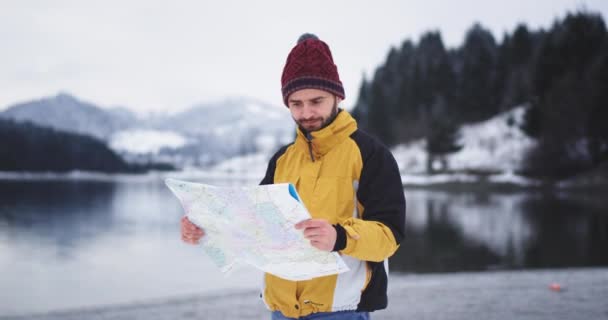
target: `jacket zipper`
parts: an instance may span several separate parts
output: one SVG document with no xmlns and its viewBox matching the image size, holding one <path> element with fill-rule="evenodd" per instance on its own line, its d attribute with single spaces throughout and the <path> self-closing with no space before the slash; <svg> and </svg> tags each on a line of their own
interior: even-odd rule
<svg viewBox="0 0 608 320">
<path fill-rule="evenodd" d="M 306 133 L 306 137 L 309 149 L 309 152 L 311 159 L 312 162 L 316 162 L 315 161 L 312 150 L 312 139 L 313 139 L 312 135 L 308 132 Z"/>
</svg>

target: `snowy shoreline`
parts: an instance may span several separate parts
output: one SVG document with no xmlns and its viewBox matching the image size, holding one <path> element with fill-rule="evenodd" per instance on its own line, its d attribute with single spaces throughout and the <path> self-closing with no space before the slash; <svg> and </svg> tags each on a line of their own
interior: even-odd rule
<svg viewBox="0 0 608 320">
<path fill-rule="evenodd" d="M 490 174 L 456 173 L 430 175 L 426 174 L 414 173 L 416 174 L 402 174 L 401 179 L 404 188 L 443 189 L 461 188 L 466 189 L 488 188 L 490 190 L 523 190 L 544 188 L 561 190 L 595 188 L 608 188 L 608 181 L 603 181 L 591 183 L 563 181 L 559 182 L 545 182 L 510 173 Z M 221 181 L 257 185 L 263 176 L 256 172 L 229 172 L 218 170 L 197 170 L 165 171 L 153 171 L 143 174 L 112 174 L 83 171 L 72 171 L 63 173 L 53 172 L 14 172 L 0 171 L 0 181 L 84 181 L 107 182 L 148 182 L 161 181 L 167 178 L 174 178 L 198 181 Z"/>
<path fill-rule="evenodd" d="M 573 268 L 573 269 L 467 272 L 443 274 L 391 274 L 389 282 L 389 309 L 372 313 L 372 319 L 469 319 L 473 318 L 494 319 L 598 319 L 608 316 L 608 305 L 604 302 L 608 292 L 608 268 Z M 134 303 L 58 311 L 42 314 L 15 316 L 0 316 L 1 320 L 16 319 L 36 319 L 40 320 L 63 319 L 81 319 L 85 320 L 112 319 L 269 319 L 269 314 L 261 302 L 256 288 L 155 300 Z M 550 288 L 552 284 L 559 284 L 558 290 Z"/>
</svg>

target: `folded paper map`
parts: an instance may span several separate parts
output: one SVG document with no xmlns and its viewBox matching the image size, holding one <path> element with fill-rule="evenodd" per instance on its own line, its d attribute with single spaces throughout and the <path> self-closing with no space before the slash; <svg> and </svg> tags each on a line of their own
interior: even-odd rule
<svg viewBox="0 0 608 320">
<path fill-rule="evenodd" d="M 294 224 L 312 218 L 301 201 L 294 186 L 290 184 L 279 184 L 245 187 L 220 187 L 166 178 L 165 183 L 181 202 L 187 216 L 190 221 L 205 231 L 205 235 L 201 240 L 202 248 L 223 272 L 228 272 L 239 262 L 245 263 L 282 278 L 297 281 L 349 271 L 338 253 L 322 251 L 310 245 L 309 240 L 304 238 L 302 230 L 296 230 Z"/>
</svg>

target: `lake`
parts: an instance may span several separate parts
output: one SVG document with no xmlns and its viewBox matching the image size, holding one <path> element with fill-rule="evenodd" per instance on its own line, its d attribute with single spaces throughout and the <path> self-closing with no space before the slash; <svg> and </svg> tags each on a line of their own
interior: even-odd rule
<svg viewBox="0 0 608 320">
<path fill-rule="evenodd" d="M 100 181 L 66 180 L 0 180 L 0 316 L 35 313 L 56 310 L 142 301 L 209 292 L 220 292 L 254 288 L 261 284 L 261 273 L 246 267 L 228 276 L 223 276 L 199 248 L 182 243 L 179 234 L 179 220 L 183 213 L 179 203 L 157 175 L 132 179 L 108 179 Z M 608 266 L 608 212 L 604 195 L 587 192 L 546 192 L 527 190 L 506 192 L 406 189 L 407 211 L 406 237 L 399 250 L 390 261 L 390 272 L 407 273 L 446 273 L 468 271 Z M 198 178 L 194 180 L 217 185 L 225 185 L 257 182 Z"/>
</svg>

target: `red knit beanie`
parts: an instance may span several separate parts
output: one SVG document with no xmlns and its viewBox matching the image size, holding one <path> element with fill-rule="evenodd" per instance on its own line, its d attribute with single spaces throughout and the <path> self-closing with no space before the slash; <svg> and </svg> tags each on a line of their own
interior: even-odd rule
<svg viewBox="0 0 608 320">
<path fill-rule="evenodd" d="M 298 90 L 309 88 L 325 90 L 343 99 L 345 98 L 344 88 L 340 80 L 336 65 L 334 64 L 331 52 L 327 44 L 314 35 L 306 33 L 299 37 L 297 45 L 292 49 L 287 58 L 281 79 L 283 99 L 286 106 L 288 106 L 288 99 L 289 95 Z"/>
</svg>

